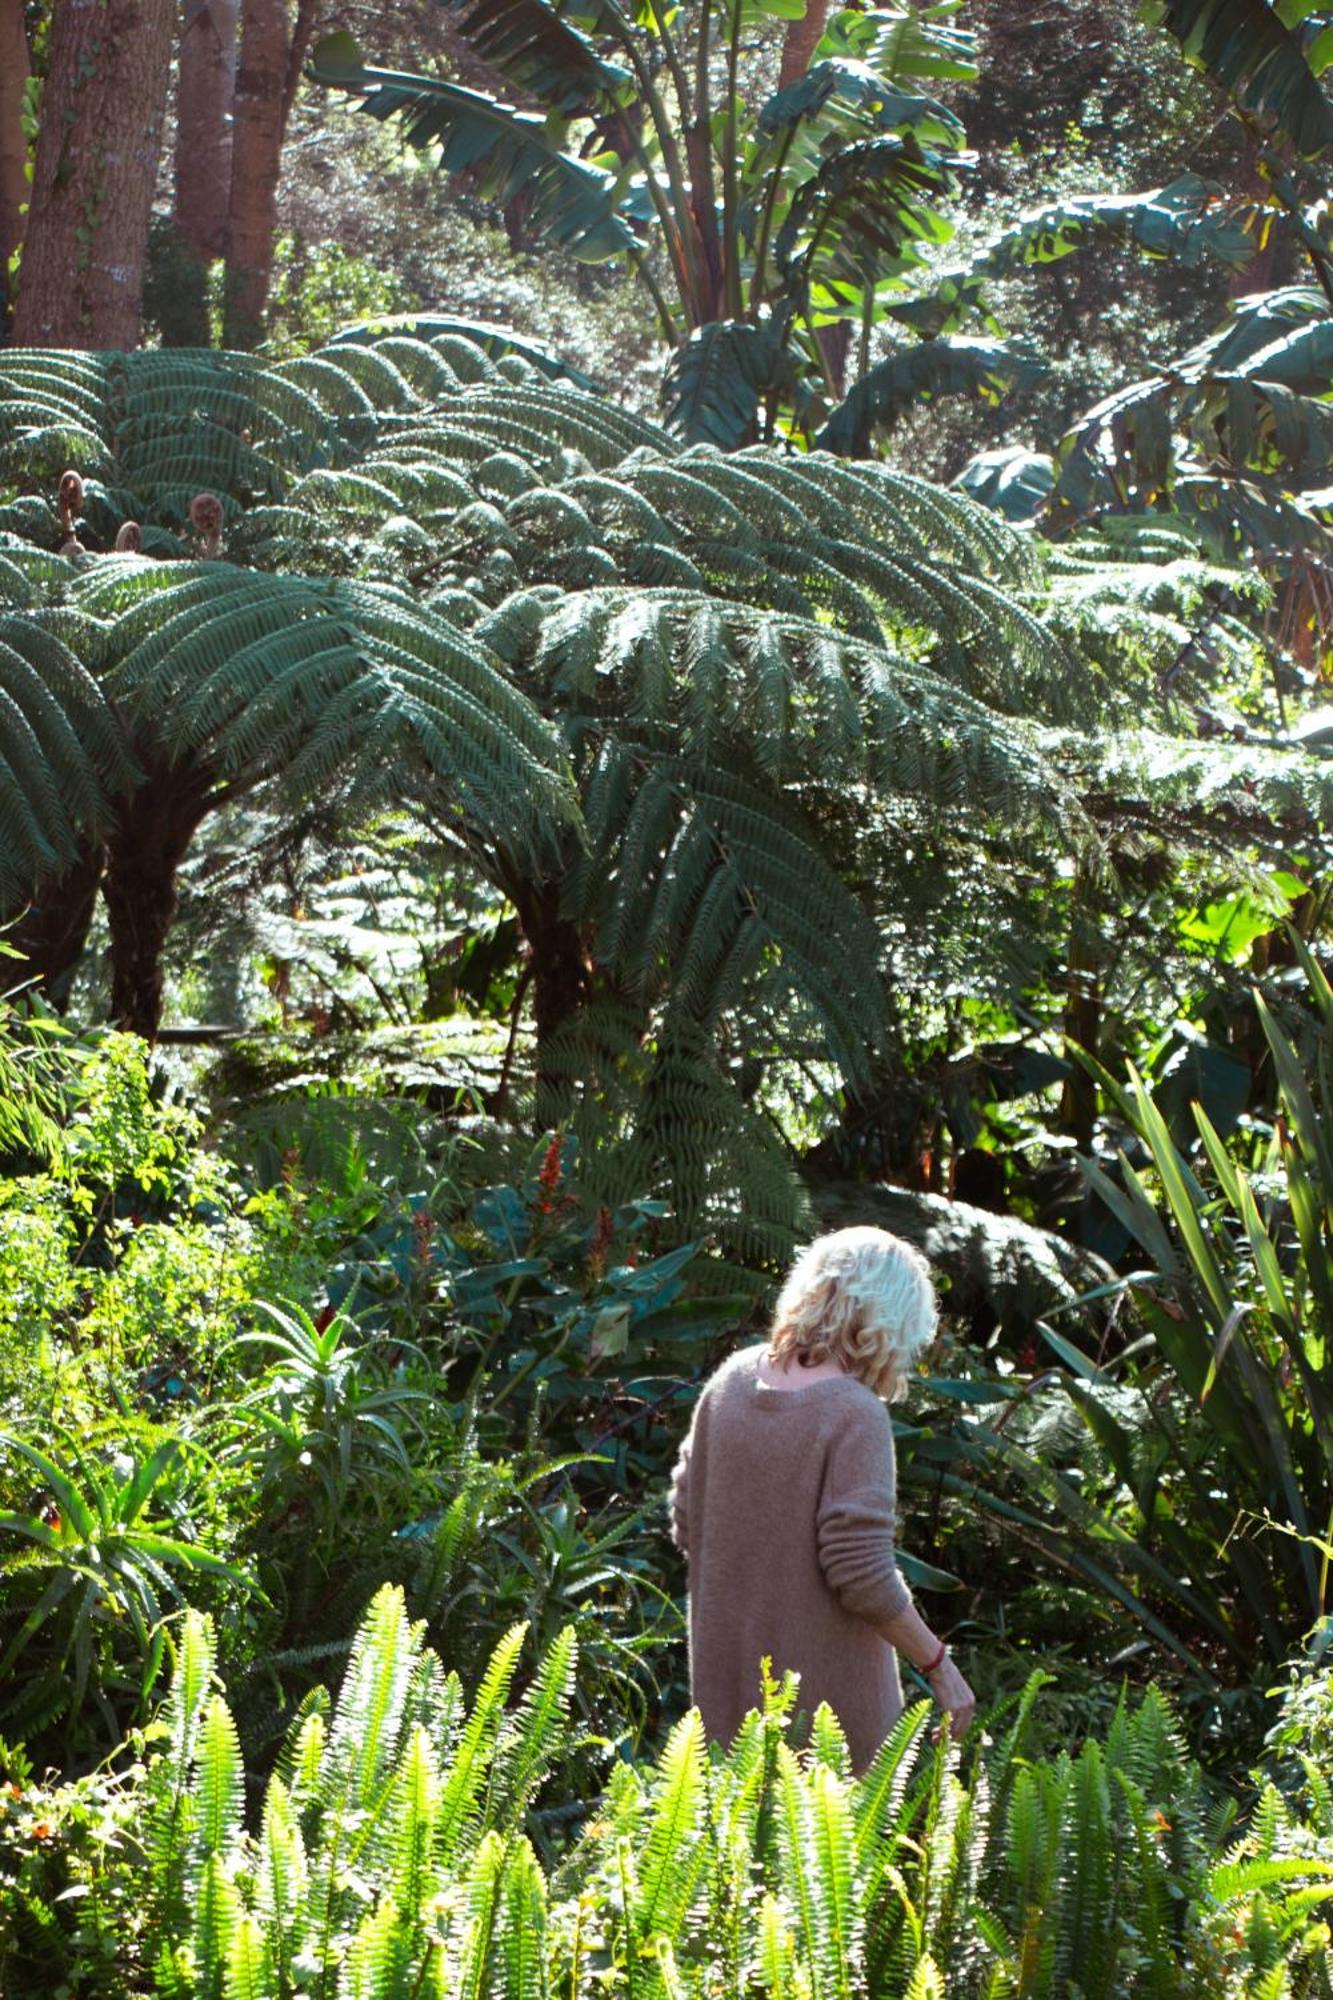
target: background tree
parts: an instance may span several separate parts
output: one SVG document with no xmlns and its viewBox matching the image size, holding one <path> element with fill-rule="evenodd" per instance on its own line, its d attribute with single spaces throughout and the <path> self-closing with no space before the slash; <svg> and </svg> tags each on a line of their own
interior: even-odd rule
<svg viewBox="0 0 1333 2000">
<path fill-rule="evenodd" d="M 205 285 L 206 266 L 226 252 L 232 175 L 238 0 L 194 0 L 182 10 L 179 44 L 176 114 L 174 233 L 182 253 L 172 274 L 185 293 L 175 301 L 169 332 L 179 344 L 205 346 L 211 344 Z"/>
<path fill-rule="evenodd" d="M 97 7 L 59 6 L 53 14 L 26 243 L 13 328 L 15 342 L 35 346 L 131 349 L 138 342 L 148 231 L 170 76 L 174 10 L 170 0 L 108 0 Z"/>
<path fill-rule="evenodd" d="M 29 74 L 29 55 L 26 32 L 24 0 L 0 0 L 0 331 L 6 318 L 11 289 L 9 263 L 22 240 L 29 189 L 27 178 L 27 142 L 23 119 Z"/>
<path fill-rule="evenodd" d="M 227 221 L 223 346 L 248 350 L 260 340 L 271 277 L 277 219 L 277 191 L 283 144 L 291 108 L 315 25 L 317 0 L 299 0 L 294 21 L 290 18 L 287 0 L 240 0 L 240 40 L 235 82 L 230 188 Z"/>
</svg>

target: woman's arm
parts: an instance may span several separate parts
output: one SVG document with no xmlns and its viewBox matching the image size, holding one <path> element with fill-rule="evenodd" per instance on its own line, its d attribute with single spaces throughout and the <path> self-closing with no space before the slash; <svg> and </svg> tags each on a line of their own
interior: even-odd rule
<svg viewBox="0 0 1333 2000">
<path fill-rule="evenodd" d="M 818 1557 L 826 1580 L 846 1609 L 860 1616 L 923 1671 L 939 1652 L 941 1643 L 916 1608 L 894 1558 L 896 1476 L 891 1421 L 886 1410 L 867 1409 L 840 1434 L 831 1450 L 817 1522 Z M 975 1697 L 947 1653 L 927 1677 L 936 1700 L 950 1714 L 953 1737 L 962 1736 L 974 1717 Z"/>
<path fill-rule="evenodd" d="M 876 1627 L 881 1636 L 921 1671 L 925 1671 L 940 1652 L 941 1642 L 912 1603 L 893 1618 L 877 1622 Z M 974 1718 L 976 1705 L 975 1695 L 947 1652 L 926 1676 L 935 1700 L 949 1716 L 951 1733 L 956 1741 L 964 1734 Z"/>
</svg>

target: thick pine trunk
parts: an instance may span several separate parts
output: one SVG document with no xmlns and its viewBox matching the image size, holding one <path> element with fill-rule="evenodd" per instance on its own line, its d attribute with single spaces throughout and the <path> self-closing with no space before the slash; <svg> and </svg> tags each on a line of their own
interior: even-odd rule
<svg viewBox="0 0 1333 2000">
<path fill-rule="evenodd" d="M 277 217 L 277 191 L 283 141 L 289 57 L 289 39 L 286 0 L 241 0 L 241 37 L 236 81 L 223 339 L 225 347 L 251 349 L 261 338 L 270 282 Z"/>
<path fill-rule="evenodd" d="M 184 10 L 181 27 L 175 163 L 175 227 L 186 248 L 203 265 L 226 251 L 230 199 L 232 148 L 232 111 L 235 83 L 238 0 L 193 0 Z"/>
<path fill-rule="evenodd" d="M 35 983 L 47 1002 L 63 1012 L 68 1004 L 71 985 L 83 952 L 93 916 L 104 863 L 101 842 L 85 848 L 71 868 L 58 880 L 45 887 L 29 907 L 4 933 L 5 942 L 23 955 L 23 963 L 7 962 L 6 983 Z"/>
<path fill-rule="evenodd" d="M 171 0 L 63 0 L 53 10 L 30 212 L 13 332 L 17 345 L 132 349 L 139 340 L 143 274 L 170 70 L 175 11 Z"/>
<path fill-rule="evenodd" d="M 110 925 L 111 1011 L 117 1025 L 153 1040 L 160 1024 L 163 982 L 162 955 L 176 905 L 176 876 L 194 833 L 207 812 L 212 782 L 209 772 L 199 768 L 161 767 L 153 772 L 122 813 L 108 846 L 103 891 Z"/>
<path fill-rule="evenodd" d="M 169 276 L 168 304 L 159 314 L 164 345 L 209 346 L 212 340 L 207 291 L 207 266 L 226 251 L 230 194 L 238 0 L 187 0 L 180 30 L 172 255 Z"/>
<path fill-rule="evenodd" d="M 0 325 L 3 321 L 10 293 L 9 261 L 23 239 L 25 217 L 21 211 L 28 201 L 29 191 L 25 170 L 27 145 L 21 120 L 30 68 L 24 18 L 24 0 L 0 0 Z"/>
</svg>

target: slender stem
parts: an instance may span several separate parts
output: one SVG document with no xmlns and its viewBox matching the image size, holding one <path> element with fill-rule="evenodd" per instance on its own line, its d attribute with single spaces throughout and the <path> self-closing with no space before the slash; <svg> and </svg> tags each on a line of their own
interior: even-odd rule
<svg viewBox="0 0 1333 2000">
<path fill-rule="evenodd" d="M 721 284 L 721 268 L 711 127 L 711 83 L 709 71 L 713 0 L 702 0 L 695 55 L 695 83 L 693 116 L 687 127 L 687 157 L 690 169 L 692 201 L 715 299 Z"/>
<path fill-rule="evenodd" d="M 750 306 L 753 313 L 760 302 L 767 261 L 770 236 L 786 163 L 796 133 L 796 124 L 794 120 L 788 127 L 770 172 L 770 176 L 756 249 L 750 289 Z"/>
<path fill-rule="evenodd" d="M 535 969 L 535 957 L 529 959 L 519 978 L 513 1004 L 508 1038 L 500 1075 L 491 1106 L 491 1114 L 498 1116 L 503 1105 L 511 1065 L 515 1049 L 518 1026 L 523 999 Z"/>
<path fill-rule="evenodd" d="M 697 259 L 698 245 L 675 131 L 655 82 L 632 35 L 612 30 L 632 65 L 639 88 L 650 115 L 666 170 L 676 217 L 674 233 L 668 226 L 668 235 L 673 241 L 682 304 L 690 325 L 698 323 L 697 305 L 701 298 Z M 666 211 L 654 194 L 654 205 L 666 227 Z M 646 157 L 640 142 L 635 151 L 647 171 Z M 654 176 L 649 176 L 650 195 L 661 187 Z"/>
<path fill-rule="evenodd" d="M 863 299 L 862 318 L 858 356 L 858 377 L 862 377 L 869 371 L 870 348 L 874 302 L 874 290 L 872 285 L 866 285 Z"/>
<path fill-rule="evenodd" d="M 633 267 L 636 277 L 642 282 L 652 301 L 668 344 L 674 347 L 679 344 L 678 328 L 671 314 L 669 305 L 651 269 L 646 248 L 633 258 Z"/>
<path fill-rule="evenodd" d="M 743 0 L 731 0 L 728 30 L 727 68 L 727 101 L 723 163 L 723 242 L 726 309 L 730 317 L 739 317 L 743 309 L 739 262 L 737 141 L 738 74 L 739 48 Z"/>
</svg>

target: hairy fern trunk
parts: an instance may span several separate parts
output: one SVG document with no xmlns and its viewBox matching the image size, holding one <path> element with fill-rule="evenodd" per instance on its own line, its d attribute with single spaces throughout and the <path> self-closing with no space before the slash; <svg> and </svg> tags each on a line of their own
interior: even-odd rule
<svg viewBox="0 0 1333 2000">
<path fill-rule="evenodd" d="M 116 1025 L 154 1040 L 160 1024 L 163 987 L 162 953 L 176 906 L 176 875 L 195 833 L 209 810 L 214 776 L 205 766 L 159 765 L 125 808 L 109 841 L 103 889 L 110 929 L 111 1009 Z"/>
<path fill-rule="evenodd" d="M 566 1086 L 563 1077 L 558 1083 L 542 1056 L 556 1032 L 586 1004 L 594 987 L 595 970 L 579 926 L 561 913 L 559 885 L 514 884 L 510 891 L 531 954 L 533 1011 L 537 1040 L 537 1082 L 539 1094 L 557 1093 Z"/>
<path fill-rule="evenodd" d="M 91 928 L 105 859 L 101 840 L 86 842 L 78 857 L 59 879 L 49 883 L 6 934 L 6 941 L 23 956 L 24 963 L 15 969 L 19 978 L 36 983 L 46 1000 L 62 1012 L 68 1004 L 71 986 Z"/>
</svg>

